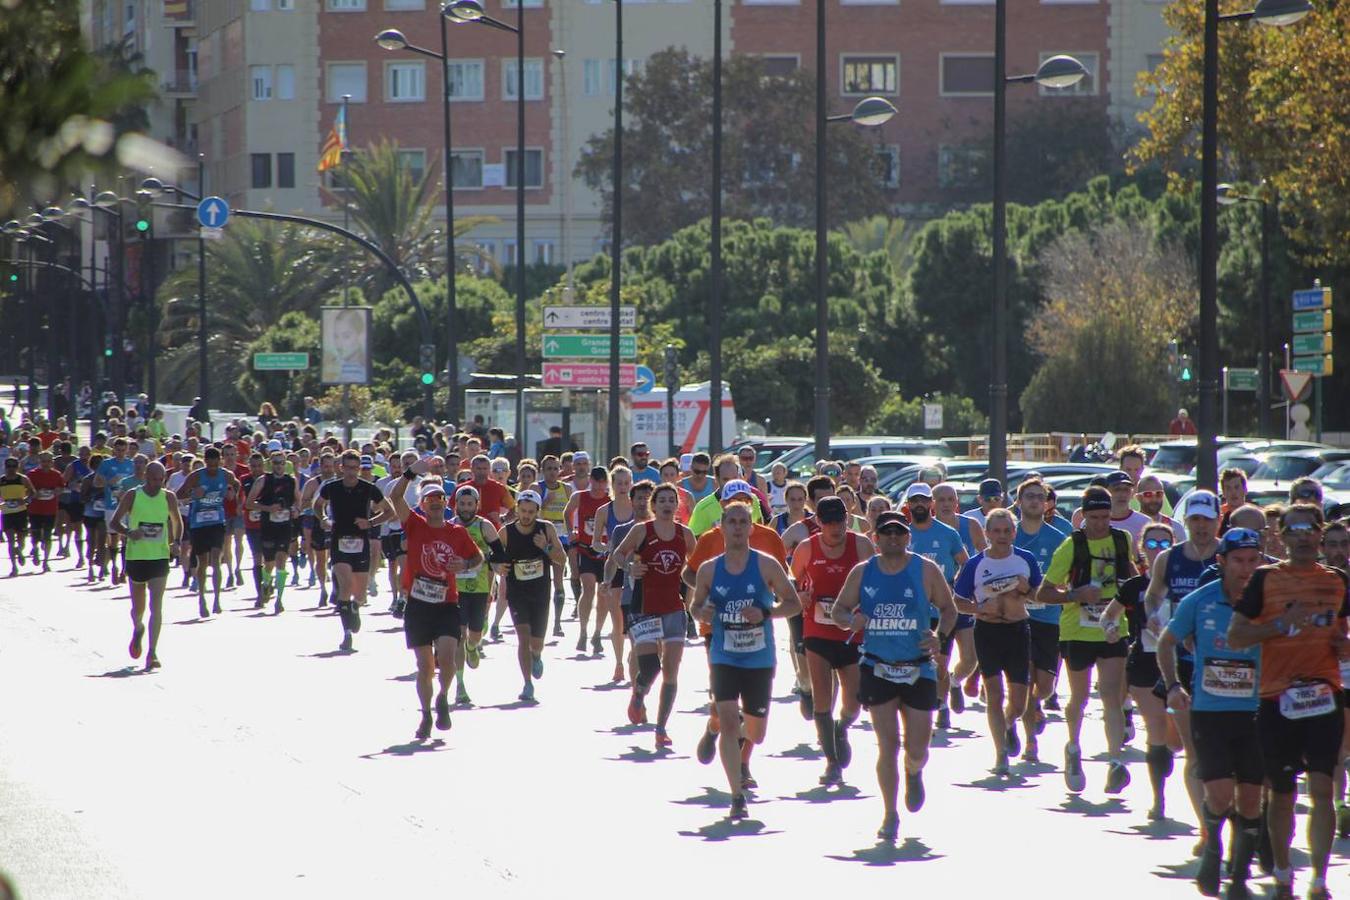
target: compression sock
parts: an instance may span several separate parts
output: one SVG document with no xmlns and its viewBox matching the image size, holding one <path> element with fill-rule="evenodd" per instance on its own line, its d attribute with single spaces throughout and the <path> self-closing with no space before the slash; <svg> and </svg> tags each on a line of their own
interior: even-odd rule
<svg viewBox="0 0 1350 900">
<path fill-rule="evenodd" d="M 828 713 L 814 713 L 814 720 L 820 746 L 828 763 L 837 765 L 837 755 L 833 717 Z"/>
<path fill-rule="evenodd" d="M 1173 770 L 1173 754 L 1170 748 L 1165 745 L 1149 745 L 1146 754 L 1146 759 L 1155 803 L 1160 809 L 1163 805 L 1166 780 Z"/>
<path fill-rule="evenodd" d="M 645 697 L 655 680 L 657 675 L 660 671 L 660 662 L 658 654 L 640 654 L 637 658 L 638 673 L 634 683 L 639 696 Z"/>
<path fill-rule="evenodd" d="M 1205 836 L 1206 845 L 1205 850 L 1206 854 L 1212 853 L 1218 858 L 1222 858 L 1222 848 L 1223 832 L 1226 816 L 1212 812 L 1207 805 L 1203 807 L 1203 818 L 1206 831 Z"/>
<path fill-rule="evenodd" d="M 281 602 L 283 592 L 287 581 L 287 573 L 283 565 L 277 569 L 275 573 L 274 580 L 276 595 L 276 601 Z"/>
<path fill-rule="evenodd" d="M 667 683 L 663 682 L 659 697 L 657 727 L 664 730 L 673 709 L 678 685 L 674 683 Z"/>
<path fill-rule="evenodd" d="M 253 569 L 253 580 L 255 585 L 256 595 L 259 599 L 263 597 L 263 570 L 261 565 L 255 565 Z"/>
<path fill-rule="evenodd" d="M 1231 878 L 1233 882 L 1245 882 L 1249 876 L 1250 864 L 1255 852 L 1260 830 L 1260 819 L 1237 816 L 1236 826 L 1231 854 L 1232 871 Z"/>
</svg>

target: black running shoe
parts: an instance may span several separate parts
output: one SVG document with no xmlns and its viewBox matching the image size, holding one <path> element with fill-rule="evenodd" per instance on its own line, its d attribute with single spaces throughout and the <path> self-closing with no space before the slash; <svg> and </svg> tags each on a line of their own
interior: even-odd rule
<svg viewBox="0 0 1350 900">
<path fill-rule="evenodd" d="M 345 632 L 341 644 L 340 642 L 339 650 L 345 652 L 351 652 L 353 649 L 353 643 L 352 634 L 349 632 Z"/>
<path fill-rule="evenodd" d="M 905 773 L 905 806 L 911 812 L 918 812 L 922 807 L 925 800 L 925 791 L 922 779 L 922 772 L 911 774 Z"/>
<path fill-rule="evenodd" d="M 435 707 L 435 726 L 437 730 L 444 731 L 450 730 L 451 726 L 450 709 L 448 698 L 444 693 L 437 697 Z"/>
<path fill-rule="evenodd" d="M 852 757 L 852 750 L 848 735 L 848 726 L 842 722 L 837 722 L 835 726 L 835 734 L 836 756 L 841 769 L 849 767 Z"/>
<path fill-rule="evenodd" d="M 1106 794 L 1119 794 L 1130 782 L 1130 777 L 1128 769 L 1124 763 L 1112 761 L 1109 765 L 1105 789 Z"/>
<path fill-rule="evenodd" d="M 748 817 L 747 801 L 744 794 L 737 794 L 732 799 L 729 818 L 734 821 L 742 820 Z"/>
<path fill-rule="evenodd" d="M 744 790 L 753 790 L 758 788 L 758 784 L 747 765 L 742 764 L 741 770 L 742 780 L 742 786 Z"/>
<path fill-rule="evenodd" d="M 1201 858 L 1195 881 L 1199 893 L 1207 897 L 1217 897 L 1219 894 L 1221 867 L 1220 855 L 1207 849 Z"/>
<path fill-rule="evenodd" d="M 1021 751 L 1021 742 L 1017 727 L 1014 725 L 1007 729 L 1005 740 L 1005 744 L 1006 752 L 1009 757 L 1016 757 L 1020 755 Z"/>
<path fill-rule="evenodd" d="M 957 714 L 963 713 L 965 708 L 964 701 L 964 695 L 959 686 L 953 685 L 949 690 L 949 704 L 951 712 Z"/>
<path fill-rule="evenodd" d="M 200 599 L 199 602 L 199 618 L 204 619 L 209 618 L 209 613 L 208 608 L 204 599 Z"/>
<path fill-rule="evenodd" d="M 430 736 L 433 722 L 431 712 L 425 709 L 421 715 L 420 723 L 415 732 L 415 739 L 420 741 L 427 740 Z"/>
<path fill-rule="evenodd" d="M 698 742 L 696 749 L 696 759 L 702 764 L 706 765 L 710 764 L 716 755 L 717 743 L 717 735 L 713 733 L 705 728 L 705 732 Z"/>
<path fill-rule="evenodd" d="M 951 714 L 949 709 L 945 708 L 939 708 L 936 720 L 936 728 L 946 730 L 951 728 Z"/>
</svg>

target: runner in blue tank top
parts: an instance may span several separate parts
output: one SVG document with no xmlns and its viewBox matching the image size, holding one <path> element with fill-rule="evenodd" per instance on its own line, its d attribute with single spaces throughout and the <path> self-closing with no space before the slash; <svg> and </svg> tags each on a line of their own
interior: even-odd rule
<svg viewBox="0 0 1350 900">
<path fill-rule="evenodd" d="M 1038 736 L 1044 727 L 1045 716 L 1041 704 L 1054 696 L 1056 679 L 1060 668 L 1059 631 L 1060 607 L 1033 600 L 1026 605 L 1030 616 L 1030 656 L 1032 668 L 1032 682 L 1027 707 L 1022 719 L 1025 736 L 1022 758 L 1024 762 L 1036 762 L 1039 758 Z M 1022 481 L 1017 489 L 1018 526 L 1013 546 L 1029 551 L 1035 557 L 1042 573 L 1047 569 L 1055 551 L 1068 535 L 1045 518 L 1049 491 L 1039 476 L 1030 476 Z"/>
<path fill-rule="evenodd" d="M 743 730 L 746 750 L 764 741 L 776 658 L 772 620 L 800 613 L 801 602 L 783 567 L 773 558 L 750 549 L 751 509 L 747 503 L 733 502 L 724 509 L 721 522 L 726 552 L 702 565 L 697 572 L 691 614 L 712 627 L 709 647 L 712 693 L 722 725 L 717 746 L 732 796 L 731 819 L 744 819 L 747 815 L 745 790 L 755 787 L 740 744 Z"/>
<path fill-rule="evenodd" d="M 948 582 L 937 564 L 909 551 L 910 529 L 900 512 L 883 512 L 876 520 L 876 548 L 879 555 L 852 569 L 830 613 L 836 625 L 863 633 L 859 698 L 870 713 L 879 745 L 878 780 L 886 813 L 877 835 L 884 841 L 895 841 L 899 830 L 897 803 L 899 776 L 900 719 L 903 719 L 905 742 L 906 808 L 917 813 L 925 799 L 922 771 L 927 761 L 934 712 L 938 707 L 937 668 L 932 660 L 941 646 L 941 637 L 955 630 L 957 613 Z M 938 619 L 937 632 L 931 630 L 930 621 Z"/>
</svg>

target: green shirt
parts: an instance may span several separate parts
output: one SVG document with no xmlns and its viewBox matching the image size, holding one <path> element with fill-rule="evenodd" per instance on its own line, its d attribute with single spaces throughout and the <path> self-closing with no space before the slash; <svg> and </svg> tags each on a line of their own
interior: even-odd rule
<svg viewBox="0 0 1350 900">
<path fill-rule="evenodd" d="M 697 538 L 714 527 L 720 522 L 722 515 L 722 507 L 716 490 L 696 504 L 691 514 L 688 526 Z M 759 502 L 752 499 L 751 505 L 752 513 L 752 523 L 763 523 Z"/>
<path fill-rule="evenodd" d="M 1128 577 L 1128 573 L 1116 573 L 1116 550 L 1114 538 L 1109 534 L 1104 538 L 1088 540 L 1088 547 L 1091 559 L 1091 582 L 1101 587 L 1101 602 L 1087 606 L 1076 603 L 1067 603 L 1062 606 L 1060 617 L 1060 641 L 1105 641 L 1105 633 L 1099 625 L 1094 625 L 1109 601 L 1117 596 L 1120 582 Z M 1073 539 L 1071 535 L 1056 548 L 1043 579 L 1058 588 L 1068 584 L 1073 562 Z M 1124 616 L 1118 621 L 1122 638 L 1128 634 L 1128 624 Z"/>
<path fill-rule="evenodd" d="M 162 488 L 152 497 L 139 487 L 134 489 L 131 507 L 126 518 L 128 533 L 142 527 L 150 535 L 144 538 L 137 538 L 129 534 L 126 544 L 125 553 L 126 560 L 166 560 L 170 558 L 168 493 Z"/>
</svg>

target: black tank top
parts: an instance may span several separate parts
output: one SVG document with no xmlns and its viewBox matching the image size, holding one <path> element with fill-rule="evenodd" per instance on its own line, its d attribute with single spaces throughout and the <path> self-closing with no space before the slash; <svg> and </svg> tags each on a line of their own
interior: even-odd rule
<svg viewBox="0 0 1350 900">
<path fill-rule="evenodd" d="M 540 522 L 536 521 L 533 531 L 527 535 L 521 533 L 515 522 L 504 527 L 506 537 L 505 546 L 508 561 L 508 580 L 511 585 L 526 589 L 548 590 L 551 584 L 551 565 L 546 551 L 538 547 L 534 542 L 534 535 L 542 533 L 545 526 Z"/>
</svg>

